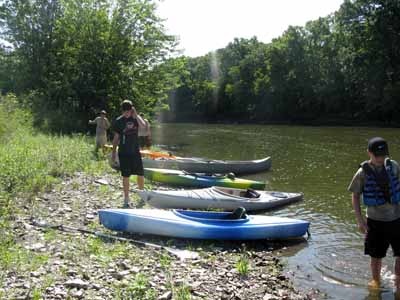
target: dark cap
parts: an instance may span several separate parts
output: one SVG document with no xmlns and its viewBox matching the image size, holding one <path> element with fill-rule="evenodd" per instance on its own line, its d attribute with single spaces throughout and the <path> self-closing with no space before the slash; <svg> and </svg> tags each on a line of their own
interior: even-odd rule
<svg viewBox="0 0 400 300">
<path fill-rule="evenodd" d="M 372 152 L 375 156 L 385 156 L 389 155 L 388 145 L 386 141 L 383 138 L 379 137 L 373 137 L 375 138 L 371 138 L 368 143 L 368 151 Z"/>
</svg>

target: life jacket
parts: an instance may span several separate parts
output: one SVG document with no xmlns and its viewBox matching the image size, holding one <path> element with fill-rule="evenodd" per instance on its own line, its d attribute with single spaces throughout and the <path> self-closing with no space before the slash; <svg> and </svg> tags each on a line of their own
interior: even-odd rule
<svg viewBox="0 0 400 300">
<path fill-rule="evenodd" d="M 400 203 L 400 183 L 398 179 L 394 174 L 393 165 L 390 159 L 386 157 L 384 164 L 384 168 L 382 171 L 378 172 L 369 165 L 368 161 L 363 162 L 360 166 L 363 170 L 365 174 L 365 178 L 363 194 L 363 201 L 365 205 L 370 206 L 377 206 L 385 204 L 385 203 L 398 204 Z"/>
</svg>

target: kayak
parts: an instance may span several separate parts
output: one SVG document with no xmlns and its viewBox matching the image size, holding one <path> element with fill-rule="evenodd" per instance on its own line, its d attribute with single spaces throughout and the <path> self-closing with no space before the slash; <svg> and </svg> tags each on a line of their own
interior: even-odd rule
<svg viewBox="0 0 400 300">
<path fill-rule="evenodd" d="M 166 157 L 143 157 L 143 163 L 145 167 L 154 168 L 172 169 L 183 170 L 190 172 L 203 173 L 224 173 L 247 174 L 270 170 L 272 163 L 270 156 L 262 159 L 244 161 L 222 160 L 212 160 L 201 158 Z"/>
<path fill-rule="evenodd" d="M 150 150 L 148 149 L 142 149 L 144 150 L 140 150 L 142 157 L 147 157 L 152 159 L 165 158 L 174 159 L 178 157 L 176 156 L 175 156 L 170 153 L 163 152 Z M 112 145 L 108 145 L 108 144 L 104 146 L 107 150 L 107 152 L 111 152 L 113 147 Z"/>
<path fill-rule="evenodd" d="M 173 169 L 180 170 L 184 170 L 189 172 L 204 173 L 224 173 L 247 174 L 270 170 L 272 163 L 271 157 L 255 160 L 240 161 L 230 160 L 213 160 L 201 158 L 186 158 L 173 155 L 169 153 L 149 150 L 139 150 L 142 156 L 143 166 L 149 168 Z M 111 159 L 111 152 L 109 155 L 109 162 L 112 168 L 119 169 L 119 162 L 113 163 Z M 106 145 L 106 149 L 112 150 L 112 145 Z M 116 159 L 118 160 L 118 154 Z"/>
<path fill-rule="evenodd" d="M 126 232 L 156 235 L 180 238 L 199 239 L 230 240 L 284 239 L 289 238 L 301 237 L 306 233 L 309 227 L 309 222 L 301 220 L 288 218 L 270 216 L 241 214 L 238 218 L 234 213 L 224 212 L 209 212 L 197 211 L 146 209 L 105 209 L 99 211 L 100 224 L 111 230 Z"/>
<path fill-rule="evenodd" d="M 175 159 L 178 157 L 176 156 L 175 156 L 170 153 L 161 152 L 157 151 L 154 151 L 146 149 L 147 150 L 140 150 L 142 157 L 148 157 L 152 159 L 165 158 L 171 159 Z"/>
<path fill-rule="evenodd" d="M 190 173 L 178 170 L 161 169 L 151 168 L 144 168 L 144 175 L 147 179 L 158 182 L 180 186 L 195 187 L 205 187 L 218 186 L 247 189 L 249 188 L 256 189 L 264 189 L 266 184 L 262 182 L 238 178 L 237 178 L 232 174 L 228 175 L 224 175 L 195 173 Z"/>
<path fill-rule="evenodd" d="M 303 199 L 303 193 L 289 193 L 269 191 L 259 191 L 219 187 L 215 187 L 201 189 L 172 191 L 156 190 L 138 190 L 136 191 L 144 201 L 154 207 L 161 208 L 176 208 L 199 209 L 222 209 L 227 211 L 231 211 L 239 207 L 243 207 L 248 211 L 265 210 L 292 203 Z"/>
</svg>

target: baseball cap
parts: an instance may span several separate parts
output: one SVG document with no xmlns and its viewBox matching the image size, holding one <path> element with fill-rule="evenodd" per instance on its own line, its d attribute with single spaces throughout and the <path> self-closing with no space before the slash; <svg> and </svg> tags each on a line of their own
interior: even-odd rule
<svg viewBox="0 0 400 300">
<path fill-rule="evenodd" d="M 384 156 L 389 155 L 388 145 L 386 141 L 383 138 L 379 137 L 373 137 L 375 138 L 371 138 L 368 142 L 368 151 L 372 152 L 375 156 Z"/>
</svg>

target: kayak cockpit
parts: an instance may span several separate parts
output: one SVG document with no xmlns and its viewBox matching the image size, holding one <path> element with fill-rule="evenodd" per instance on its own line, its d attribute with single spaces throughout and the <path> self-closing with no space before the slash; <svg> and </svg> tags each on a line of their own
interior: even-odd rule
<svg viewBox="0 0 400 300">
<path fill-rule="evenodd" d="M 199 222 L 211 223 L 222 222 L 227 222 L 244 223 L 250 220 L 249 216 L 245 212 L 241 213 L 236 211 L 232 212 L 208 212 L 202 211 L 180 210 L 173 210 L 174 214 L 179 217 Z"/>
</svg>

